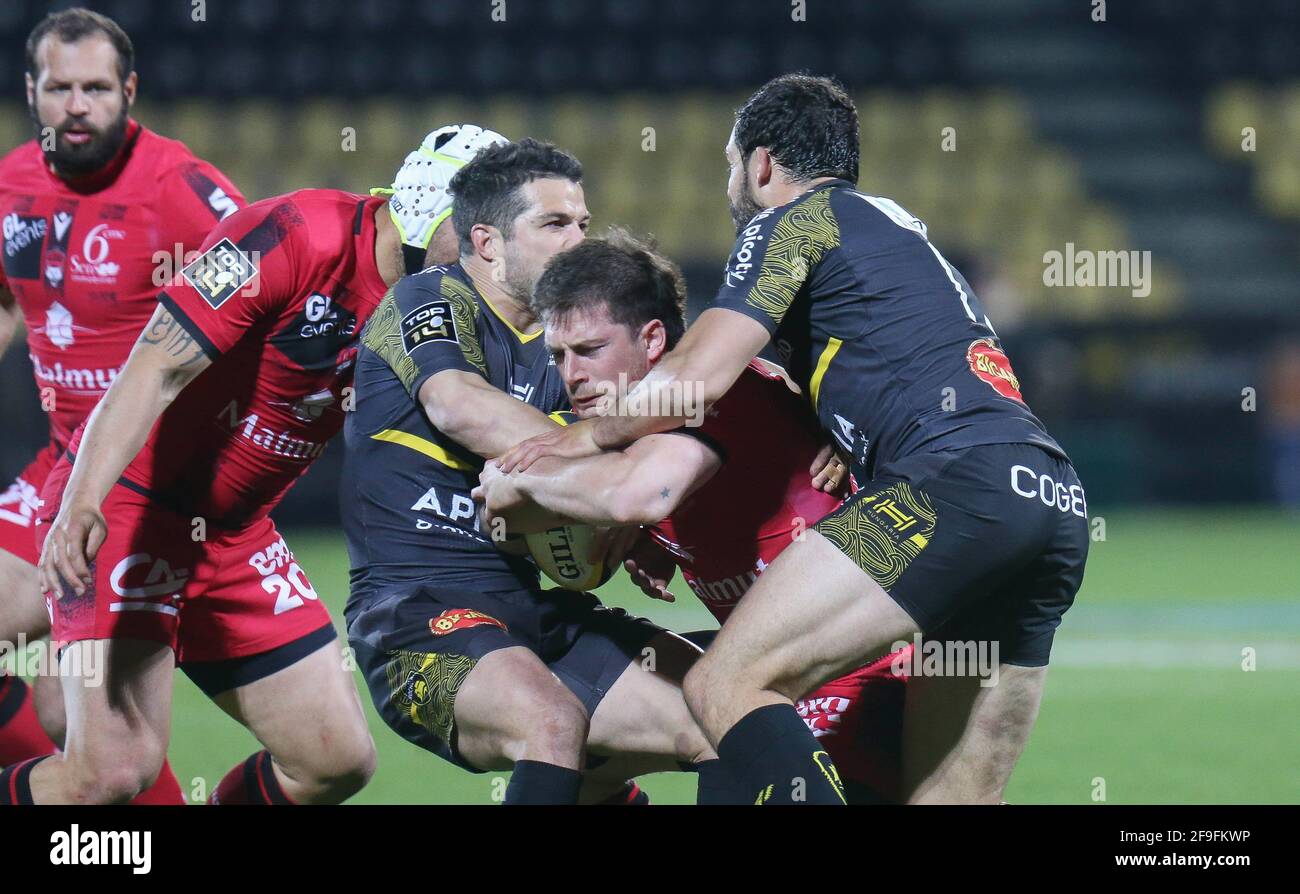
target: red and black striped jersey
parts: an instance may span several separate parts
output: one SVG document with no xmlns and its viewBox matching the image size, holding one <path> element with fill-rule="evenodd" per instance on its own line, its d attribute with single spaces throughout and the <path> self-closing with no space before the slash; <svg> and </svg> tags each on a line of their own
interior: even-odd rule
<svg viewBox="0 0 1300 894">
<path fill-rule="evenodd" d="M 358 333 L 388 289 L 377 268 L 375 214 L 385 201 L 336 190 L 304 190 L 260 201 L 226 219 L 210 233 L 200 253 L 158 297 L 214 362 L 168 406 L 145 445 L 123 475 L 125 482 L 175 511 L 202 517 L 218 527 L 233 528 L 266 515 L 341 427 L 350 396 Z"/>
<path fill-rule="evenodd" d="M 212 165 L 195 157 L 183 143 L 162 137 L 131 120 L 121 152 L 102 170 L 84 177 L 65 179 L 54 174 L 35 140 L 22 144 L 0 160 L 0 284 L 14 296 L 26 322 L 28 348 L 37 387 L 49 414 L 52 440 L 64 446 L 117 375 L 144 325 L 153 314 L 159 289 L 178 265 L 166 266 L 174 259 L 196 251 L 214 225 L 246 204 L 240 192 Z"/>
</svg>

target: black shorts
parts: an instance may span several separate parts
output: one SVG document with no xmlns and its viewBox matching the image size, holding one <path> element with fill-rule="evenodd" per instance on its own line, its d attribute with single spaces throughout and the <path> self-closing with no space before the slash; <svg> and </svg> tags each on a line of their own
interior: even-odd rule
<svg viewBox="0 0 1300 894">
<path fill-rule="evenodd" d="M 181 662 L 179 668 L 210 698 L 215 698 L 222 693 L 251 684 L 293 665 L 336 639 L 337 634 L 332 623 L 328 623 L 317 630 L 281 646 L 253 655 L 208 662 Z"/>
<path fill-rule="evenodd" d="M 1030 444 L 998 444 L 909 456 L 880 468 L 875 478 L 814 527 L 876 580 L 931 639 L 996 643 L 999 662 L 1030 667 L 1047 665 L 1054 633 L 1081 585 L 1090 538 L 1084 492 L 1069 461 Z"/>
<path fill-rule="evenodd" d="M 487 593 L 419 584 L 377 595 L 364 606 L 348 614 L 348 634 L 378 713 L 399 735 L 465 769 L 481 773 L 461 756 L 455 745 L 455 696 L 470 671 L 483 656 L 500 649 L 521 646 L 531 649 L 578 698 L 590 717 L 609 689 L 632 661 L 641 659 L 644 646 L 664 630 L 648 621 L 602 605 L 594 595 L 563 590 L 517 590 Z"/>
</svg>

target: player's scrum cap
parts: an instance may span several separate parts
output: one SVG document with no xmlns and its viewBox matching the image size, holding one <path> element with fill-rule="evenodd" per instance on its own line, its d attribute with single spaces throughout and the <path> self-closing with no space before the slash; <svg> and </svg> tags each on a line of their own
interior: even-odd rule
<svg viewBox="0 0 1300 894">
<path fill-rule="evenodd" d="M 371 190 L 371 195 L 387 195 L 390 216 L 397 228 L 404 245 L 426 250 L 437 227 L 452 212 L 453 198 L 447 188 L 454 174 L 483 149 L 495 144 L 509 142 L 501 134 L 470 124 L 442 126 L 428 134 L 417 149 L 408 154 L 398 172 L 391 188 L 376 188 Z"/>
</svg>

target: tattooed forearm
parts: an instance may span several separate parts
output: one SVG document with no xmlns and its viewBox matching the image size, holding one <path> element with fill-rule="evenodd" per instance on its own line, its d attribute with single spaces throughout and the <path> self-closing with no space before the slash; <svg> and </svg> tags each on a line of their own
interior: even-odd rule
<svg viewBox="0 0 1300 894">
<path fill-rule="evenodd" d="M 150 322 L 139 338 L 139 343 L 160 346 L 169 356 L 180 359 L 179 366 L 183 368 L 199 360 L 203 356 L 203 351 L 186 329 L 167 310 L 162 310 Z"/>
</svg>

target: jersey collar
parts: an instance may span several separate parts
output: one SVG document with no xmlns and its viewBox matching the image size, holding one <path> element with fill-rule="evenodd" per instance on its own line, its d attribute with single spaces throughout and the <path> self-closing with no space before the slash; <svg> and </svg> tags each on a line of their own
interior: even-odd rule
<svg viewBox="0 0 1300 894">
<path fill-rule="evenodd" d="M 834 188 L 845 187 L 851 189 L 857 189 L 857 185 L 843 178 L 834 178 L 815 186 L 806 191 L 804 195 L 826 188 Z"/>
<path fill-rule="evenodd" d="M 544 333 L 544 329 L 540 328 L 532 333 L 524 333 L 519 330 L 503 315 L 497 309 L 494 305 L 474 284 L 472 278 L 458 262 L 453 268 L 457 271 L 459 277 L 471 288 L 481 301 L 492 313 L 517 339 L 522 344 L 528 344 Z"/>
</svg>

